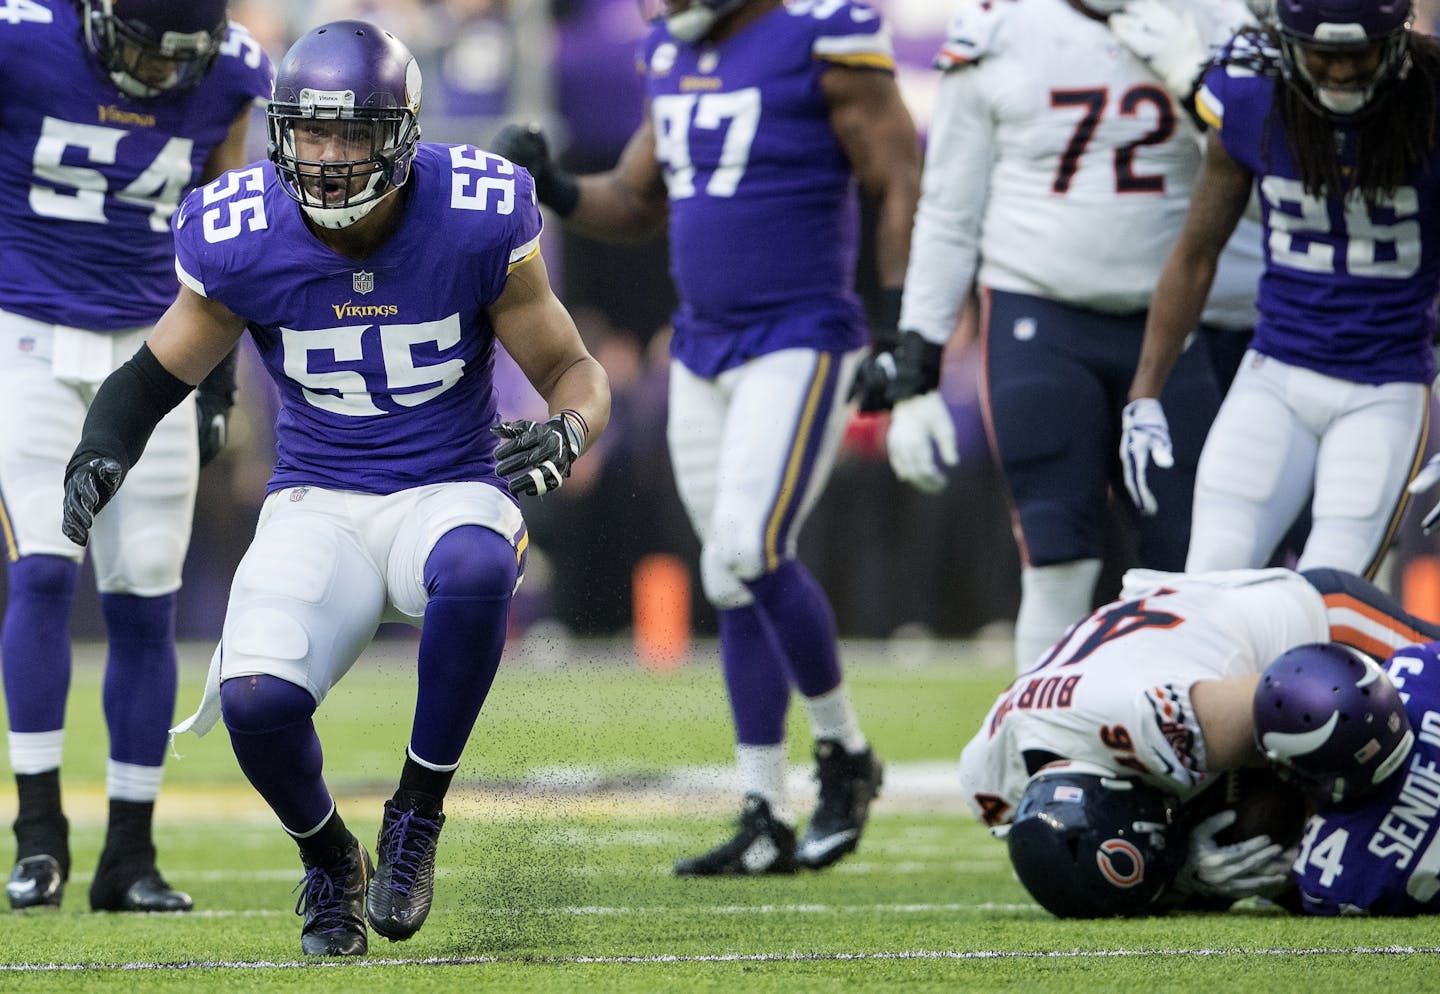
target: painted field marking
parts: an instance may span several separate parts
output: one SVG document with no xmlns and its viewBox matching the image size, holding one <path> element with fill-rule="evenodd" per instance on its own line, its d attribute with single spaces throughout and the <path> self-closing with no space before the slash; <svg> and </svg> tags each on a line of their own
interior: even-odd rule
<svg viewBox="0 0 1440 994">
<path fill-rule="evenodd" d="M 555 966 L 576 965 L 624 965 L 714 963 L 765 963 L 939 960 L 967 961 L 984 960 L 1067 960 L 1123 958 L 1167 958 L 1194 959 L 1229 956 L 1304 957 L 1358 955 L 1381 956 L 1440 955 L 1440 947 L 1388 946 L 1384 947 L 1283 948 L 1246 949 L 1242 948 L 1079 950 L 1036 951 L 982 950 L 910 950 L 850 953 L 671 954 L 648 956 L 594 956 L 505 958 L 496 956 L 356 959 L 318 959 L 303 961 L 234 961 L 132 962 L 121 964 L 22 964 L 0 965 L 0 973 L 53 973 L 106 971 L 170 971 L 192 969 L 277 970 L 351 967 L 368 968 L 408 966 L 458 967 L 503 964 Z"/>
</svg>

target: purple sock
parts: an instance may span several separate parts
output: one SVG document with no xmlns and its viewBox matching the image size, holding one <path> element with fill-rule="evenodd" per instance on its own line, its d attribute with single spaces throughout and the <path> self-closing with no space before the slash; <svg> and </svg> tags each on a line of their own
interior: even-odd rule
<svg viewBox="0 0 1440 994">
<path fill-rule="evenodd" d="M 430 765 L 445 767 L 457 764 L 494 679 L 506 638 L 509 606 L 519 568 L 514 547 L 498 534 L 480 526 L 466 525 L 445 533 L 432 549 L 425 566 L 425 583 L 430 596 L 424 615 L 417 665 L 418 692 L 410 745 L 413 754 Z"/>
<path fill-rule="evenodd" d="M 329 812 L 334 802 L 322 775 L 323 753 L 312 719 L 317 703 L 307 690 L 271 675 L 254 675 L 228 679 L 221 686 L 222 715 L 240 768 L 283 825 L 292 834 L 313 830 Z"/>
<path fill-rule="evenodd" d="M 108 637 L 108 652 L 103 684 L 103 707 L 110 738 L 110 758 L 116 762 L 153 767 L 162 765 L 176 701 L 178 674 L 174 641 L 176 596 L 172 594 L 156 597 L 143 597 L 126 594 L 102 594 L 100 600 Z"/>
<path fill-rule="evenodd" d="M 79 564 L 56 556 L 26 556 L 8 564 L 8 600 L 0 640 L 0 658 L 10 730 L 29 734 L 63 729 L 72 662 L 69 634 L 69 617 L 80 570 Z"/>
<path fill-rule="evenodd" d="M 775 745 L 785 740 L 785 718 L 790 696 L 790 686 L 785 663 L 770 627 L 754 604 L 718 611 L 722 667 L 739 744 L 759 746 Z"/>
<path fill-rule="evenodd" d="M 746 584 L 756 604 L 772 629 L 800 692 L 807 697 L 815 697 L 829 692 L 840 684 L 842 678 L 838 649 L 838 637 L 834 612 L 822 588 L 804 566 L 796 560 L 783 562 L 778 569 Z"/>
</svg>

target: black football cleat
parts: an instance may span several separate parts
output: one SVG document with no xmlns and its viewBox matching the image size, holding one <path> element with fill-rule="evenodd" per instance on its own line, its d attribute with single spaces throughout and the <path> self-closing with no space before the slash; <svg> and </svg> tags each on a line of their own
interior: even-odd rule
<svg viewBox="0 0 1440 994">
<path fill-rule="evenodd" d="M 91 910 L 99 912 L 157 913 L 177 913 L 192 911 L 193 901 L 187 893 L 172 888 L 152 864 L 128 871 L 118 868 L 107 867 L 103 859 L 92 882 L 90 893 Z"/>
<path fill-rule="evenodd" d="M 396 796 L 387 802 L 377 842 L 378 867 L 368 889 L 366 915 L 370 925 L 378 934 L 392 941 L 405 941 L 416 933 L 428 917 L 433 897 L 435 859 L 439 836 L 445 819 L 437 799 L 406 791 L 397 791 Z"/>
<path fill-rule="evenodd" d="M 298 887 L 303 888 L 295 912 L 303 917 L 301 949 L 305 955 L 326 956 L 360 956 L 368 951 L 368 939 L 364 917 L 366 889 L 373 871 L 369 854 L 352 834 L 343 849 L 330 850 L 329 858 L 312 865 L 301 855 L 307 872 Z"/>
<path fill-rule="evenodd" d="M 883 767 L 870 748 L 861 753 L 849 754 L 837 740 L 819 739 L 815 745 L 819 791 L 816 809 L 796 851 L 796 862 L 808 869 L 824 869 L 856 849 L 867 819 L 870 805 L 879 792 L 883 779 Z"/>
<path fill-rule="evenodd" d="M 6 890 L 11 909 L 16 911 L 39 908 L 59 908 L 62 902 L 65 880 L 65 875 L 58 859 L 54 856 L 41 854 L 23 858 L 17 861 L 8 880 Z"/>
<path fill-rule="evenodd" d="M 681 859 L 674 864 L 675 875 L 684 877 L 701 876 L 782 874 L 794 873 L 797 868 L 794 860 L 795 834 L 792 828 L 775 819 L 767 801 L 758 794 L 746 794 L 737 834 L 719 847 L 699 856 Z"/>
</svg>

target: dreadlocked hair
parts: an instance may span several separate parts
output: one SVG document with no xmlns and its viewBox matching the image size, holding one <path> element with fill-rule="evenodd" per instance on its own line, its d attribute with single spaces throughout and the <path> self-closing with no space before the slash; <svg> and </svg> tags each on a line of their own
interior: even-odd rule
<svg viewBox="0 0 1440 994">
<path fill-rule="evenodd" d="M 1291 87 L 1277 79 L 1272 113 L 1278 113 L 1280 124 L 1305 192 L 1311 196 L 1343 198 L 1356 193 L 1371 207 L 1393 195 L 1399 187 L 1406 185 L 1435 152 L 1437 140 L 1437 88 L 1440 84 L 1440 43 L 1425 34 L 1411 33 L 1406 57 L 1395 84 L 1381 97 L 1376 108 L 1349 127 L 1358 142 L 1353 171 L 1341 170 L 1339 133 L 1333 122 L 1309 107 Z"/>
</svg>

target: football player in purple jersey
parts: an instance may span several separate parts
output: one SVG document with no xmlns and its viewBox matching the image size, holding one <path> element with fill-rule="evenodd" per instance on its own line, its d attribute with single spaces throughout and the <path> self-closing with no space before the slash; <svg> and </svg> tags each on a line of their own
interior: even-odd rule
<svg viewBox="0 0 1440 994">
<path fill-rule="evenodd" d="M 668 220 L 671 270 L 681 304 L 674 314 L 667 439 L 679 496 L 702 543 L 701 584 L 719 619 L 721 661 L 737 735 L 736 753 L 744 796 L 738 834 L 711 852 L 675 863 L 679 875 L 785 873 L 828 866 L 855 848 L 883 774 L 857 719 L 841 669 L 833 610 L 817 581 L 796 558 L 797 535 L 829 476 L 850 410 L 847 393 L 867 407 L 886 406 L 888 379 L 880 356 L 894 343 L 879 336 L 865 376 L 859 377 L 867 326 L 853 287 L 858 246 L 855 186 L 878 199 L 877 268 L 887 314 L 878 322 L 893 332 L 918 186 L 916 130 L 896 88 L 889 33 L 875 9 L 850 0 L 668 0 L 642 45 L 648 112 L 611 172 L 576 178 L 558 170 L 538 129 L 509 125 L 492 144 L 534 172 L 539 198 L 587 236 L 612 240 L 649 238 Z M 798 846 L 786 786 L 785 718 L 793 686 L 808 709 L 820 784 L 817 806 Z"/>
<path fill-rule="evenodd" d="M 7 5 L 0 23 L 0 175 L 13 195 L 0 199 L 0 528 L 8 560 L 8 597 L 0 643 L 9 731 L 9 757 L 17 781 L 16 861 L 5 890 L 12 909 L 60 906 L 72 863 L 59 781 L 71 663 L 69 617 L 85 551 L 64 536 L 59 513 L 64 467 L 98 383 L 133 354 L 176 293 L 170 218 L 186 191 L 242 163 L 251 107 L 270 94 L 270 61 L 244 28 L 228 21 L 226 0 L 37 0 Z M 199 470 L 220 448 L 234 389 L 233 366 L 223 364 L 157 428 L 149 456 L 135 467 L 132 488 L 97 521 L 91 553 L 108 640 L 102 702 L 110 742 L 105 780 L 109 814 L 105 843 L 88 895 L 93 910 L 184 911 L 192 902 L 157 872 L 151 822 L 176 695 L 175 608 L 190 531 Z"/>
<path fill-rule="evenodd" d="M 1130 390 L 1132 416 L 1119 450 L 1132 493 L 1145 491 L 1152 455 L 1171 453 L 1167 418 L 1158 399 L 1210 286 L 1218 253 L 1255 190 L 1261 202 L 1266 251 L 1254 338 L 1200 454 L 1187 571 L 1263 565 L 1307 502 L 1314 521 L 1297 568 L 1330 566 L 1373 577 L 1395 534 L 1428 432 L 1435 298 L 1440 286 L 1440 100 L 1440 42 L 1411 31 L 1411 0 L 1278 0 L 1273 21 L 1237 35 L 1203 78 L 1196 109 L 1210 127 L 1205 162 L 1182 233 L 1170 253 L 1156 288 L 1138 368 Z"/>
<path fill-rule="evenodd" d="M 538 246 L 542 223 L 529 175 L 505 159 L 470 146 L 419 143 L 420 71 L 408 48 L 387 32 L 363 21 L 338 21 L 306 32 L 282 58 L 268 110 L 269 161 L 227 173 L 185 199 L 175 221 L 176 270 L 183 286 L 144 347 L 101 385 L 66 475 L 64 528 L 80 544 L 137 459 L 152 429 L 248 330 L 280 393 L 275 466 L 254 538 L 235 574 L 221 639 L 199 711 L 175 728 L 204 734 L 222 716 L 240 767 L 299 847 L 303 865 L 301 949 L 309 955 L 360 955 L 368 950 L 367 924 L 392 942 L 413 936 L 429 914 L 445 797 L 500 661 L 512 593 L 522 577 L 528 538 L 516 495 L 542 495 L 560 486 L 584 447 L 604 430 L 609 414 L 609 382 L 552 290 Z M 325 781 L 313 712 L 386 620 L 420 626 L 415 713 L 396 792 L 385 804 L 374 860 L 345 825 Z M 554 413 L 546 421 L 499 421 L 493 378 L 496 342 L 501 342 Z"/>
<path fill-rule="evenodd" d="M 1325 916 L 1356 914 L 1407 915 L 1440 913 L 1440 642 L 1402 648 L 1381 665 L 1336 645 L 1303 645 L 1280 657 L 1263 673 L 1252 703 L 1257 745 L 1275 767 L 1306 787 L 1318 806 L 1307 825 L 1291 872 L 1299 887 L 1301 910 Z"/>
</svg>

